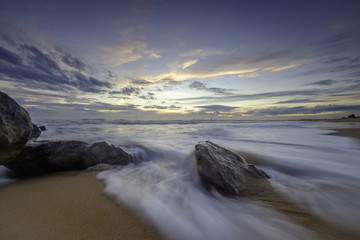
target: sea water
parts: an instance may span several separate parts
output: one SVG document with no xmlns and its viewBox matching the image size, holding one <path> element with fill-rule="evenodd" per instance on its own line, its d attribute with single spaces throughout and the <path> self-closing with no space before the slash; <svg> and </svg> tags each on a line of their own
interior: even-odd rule
<svg viewBox="0 0 360 240">
<path fill-rule="evenodd" d="M 118 202 L 130 207 L 147 218 L 165 239 L 274 239 L 317 239 L 310 232 L 273 209 L 256 201 L 246 198 L 234 198 L 222 196 L 215 191 L 205 191 L 197 174 L 194 147 L 200 141 L 208 140 L 237 152 L 256 156 L 258 166 L 272 176 L 269 180 L 275 191 L 291 202 L 322 219 L 353 231 L 358 231 L 358 222 L 360 218 L 360 140 L 345 137 L 329 135 L 335 128 L 359 127 L 358 123 L 336 123 L 297 121 L 257 121 L 253 122 L 239 121 L 230 122 L 204 121 L 175 121 L 141 122 L 93 120 L 81 120 L 77 121 L 42 121 L 40 125 L 46 125 L 48 130 L 42 134 L 38 140 L 80 140 L 90 143 L 105 141 L 125 149 L 134 155 L 135 162 L 126 166 L 100 173 L 97 177 L 106 183 L 105 193 L 113 196 Z"/>
</svg>

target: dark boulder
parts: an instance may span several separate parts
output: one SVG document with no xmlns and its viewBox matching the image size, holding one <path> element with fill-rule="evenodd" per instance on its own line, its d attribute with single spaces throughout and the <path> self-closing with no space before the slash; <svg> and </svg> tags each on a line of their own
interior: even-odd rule
<svg viewBox="0 0 360 240">
<path fill-rule="evenodd" d="M 32 132 L 33 128 L 31 119 L 29 113 L 6 94 L 0 91 L 0 149 L 5 149 L 21 147 L 25 145 L 29 138 Z"/>
<path fill-rule="evenodd" d="M 240 155 L 213 143 L 209 141 L 205 141 L 203 142 L 199 142 L 195 147 L 195 154 L 197 165 L 198 174 L 199 174 L 207 185 L 214 187 L 222 193 L 225 194 L 237 196 L 247 196 L 256 194 L 258 192 L 268 188 L 268 183 L 265 179 L 270 177 L 263 171 L 252 164 L 248 164 Z"/>
<path fill-rule="evenodd" d="M 46 126 L 41 126 L 38 128 L 42 131 L 46 131 L 47 130 Z"/>
<path fill-rule="evenodd" d="M 116 164 L 125 165 L 132 161 L 133 159 L 132 155 L 119 148 L 105 143 L 96 143 L 90 146 L 90 145 L 84 142 L 76 141 L 60 141 L 56 142 L 50 142 L 35 146 L 27 146 L 14 158 L 10 159 L 5 166 L 17 172 L 21 176 L 30 176 L 43 174 L 52 172 L 70 170 L 78 170 L 85 169 L 100 163 Z"/>
</svg>

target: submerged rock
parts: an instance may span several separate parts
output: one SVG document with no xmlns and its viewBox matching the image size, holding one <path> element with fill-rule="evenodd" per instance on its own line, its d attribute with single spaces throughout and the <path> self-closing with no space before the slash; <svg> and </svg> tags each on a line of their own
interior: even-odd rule
<svg viewBox="0 0 360 240">
<path fill-rule="evenodd" d="M 200 175 L 206 184 L 214 187 L 224 194 L 239 196 L 244 196 L 256 194 L 258 191 L 262 191 L 264 188 L 268 188 L 268 183 L 265 179 L 270 177 L 265 172 L 253 165 L 246 162 L 240 155 L 213 143 L 210 141 L 206 141 L 200 142 L 195 146 L 195 154 L 197 165 L 198 174 Z"/>
<path fill-rule="evenodd" d="M 6 94 L 0 91 L 0 149 L 6 149 L 20 147 L 24 146 L 28 140 L 32 132 L 33 128 L 31 119 L 29 113 L 11 98 Z"/>
<path fill-rule="evenodd" d="M 41 135 L 41 131 L 42 131 L 37 125 L 33 124 L 32 123 L 33 127 L 33 130 L 29 139 L 36 139 Z"/>
<path fill-rule="evenodd" d="M 5 166 L 15 171 L 21 175 L 26 176 L 38 175 L 52 172 L 68 170 L 76 170 L 85 169 L 100 163 L 116 164 L 125 165 L 133 161 L 133 156 L 129 153 L 121 149 L 103 142 L 95 143 L 91 146 L 85 142 L 77 141 L 59 141 L 57 142 L 49 142 L 41 145 L 25 147 L 15 158 L 10 159 Z"/>
</svg>

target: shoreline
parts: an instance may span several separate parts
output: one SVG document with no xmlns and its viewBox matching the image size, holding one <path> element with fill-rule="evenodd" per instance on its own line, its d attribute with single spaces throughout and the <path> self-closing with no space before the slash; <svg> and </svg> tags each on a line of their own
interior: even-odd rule
<svg viewBox="0 0 360 240">
<path fill-rule="evenodd" d="M 25 239 L 29 240 L 48 239 L 58 240 L 63 239 L 69 240 L 88 239 L 100 240 L 123 239 L 161 239 L 157 232 L 145 219 L 125 207 L 118 205 L 115 200 L 103 193 L 104 187 L 104 183 L 96 178 L 97 172 L 93 173 L 77 171 L 71 171 L 67 172 L 60 172 L 32 178 L 19 180 L 0 187 L 0 208 L 1 216 L 3 220 L 0 226 L 0 239 Z"/>
</svg>

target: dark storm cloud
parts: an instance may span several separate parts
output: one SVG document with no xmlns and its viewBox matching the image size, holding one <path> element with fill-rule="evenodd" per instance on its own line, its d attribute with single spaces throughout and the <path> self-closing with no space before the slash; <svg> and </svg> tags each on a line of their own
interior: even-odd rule
<svg viewBox="0 0 360 240">
<path fill-rule="evenodd" d="M 22 47 L 24 52 L 25 52 L 27 59 L 31 65 L 32 65 L 37 69 L 49 74 L 62 74 L 63 72 L 58 65 L 49 55 L 44 53 L 36 47 L 32 45 L 23 45 Z"/>
<path fill-rule="evenodd" d="M 70 91 L 79 90 L 85 92 L 99 93 L 105 88 L 110 88 L 111 86 L 109 82 L 101 81 L 91 76 L 87 76 L 78 70 L 82 69 L 85 66 L 82 62 L 70 54 L 58 48 L 57 50 L 51 53 L 46 52 L 38 46 L 26 44 L 22 40 L 17 43 L 15 38 L 11 42 L 16 45 L 11 47 L 11 49 L 17 49 L 16 51 L 12 51 L 5 47 L 0 47 L 0 60 L 2 63 L 0 66 L 0 76 L 1 76 L 8 81 L 19 83 L 25 87 L 69 92 Z M 61 67 L 61 61 L 76 70 L 71 70 Z M 8 40 L 13 38 L 3 33 L 0 38 L 7 36 Z M 4 43 L 4 39 L 0 39 L 0 41 Z"/>
<path fill-rule="evenodd" d="M 210 92 L 217 94 L 229 95 L 233 94 L 230 92 L 235 90 L 234 89 L 218 88 L 210 88 L 205 85 L 205 84 L 198 81 L 195 81 L 189 85 L 189 88 L 198 90 L 202 90 Z"/>
<path fill-rule="evenodd" d="M 0 46 L 0 60 L 5 61 L 11 64 L 18 65 L 22 65 L 20 57 L 18 56 L 14 53 Z"/>
<path fill-rule="evenodd" d="M 198 108 L 203 109 L 207 111 L 223 112 L 227 112 L 232 111 L 238 108 L 236 107 L 234 107 L 222 105 L 208 105 L 206 106 L 195 106 Z"/>
<path fill-rule="evenodd" d="M 71 84 L 75 87 L 85 92 L 94 92 L 92 93 L 100 92 L 100 89 L 105 88 L 110 88 L 111 86 L 109 83 L 100 81 L 99 80 L 92 77 L 85 76 L 85 75 L 79 72 L 75 72 L 74 70 L 73 75 L 77 81 L 70 83 L 71 86 Z"/>
<path fill-rule="evenodd" d="M 326 86 L 331 85 L 337 83 L 337 81 L 328 79 L 329 80 L 324 80 L 313 82 L 306 85 L 315 85 Z"/>
<path fill-rule="evenodd" d="M 81 61 L 81 60 L 67 52 L 62 49 L 57 47 L 56 49 L 59 53 L 64 55 L 61 60 L 62 60 L 62 62 L 69 66 L 79 70 L 84 70 L 86 66 L 86 64 Z"/>
<path fill-rule="evenodd" d="M 263 116 L 266 115 L 274 116 L 277 115 L 301 114 L 317 114 L 327 112 L 337 112 L 356 111 L 360 111 L 360 105 L 325 105 L 319 106 L 321 105 L 310 108 L 309 108 L 302 106 L 295 107 L 289 108 L 281 108 L 277 107 L 264 109 L 255 110 L 247 112 L 246 114 L 259 115 Z"/>
</svg>

